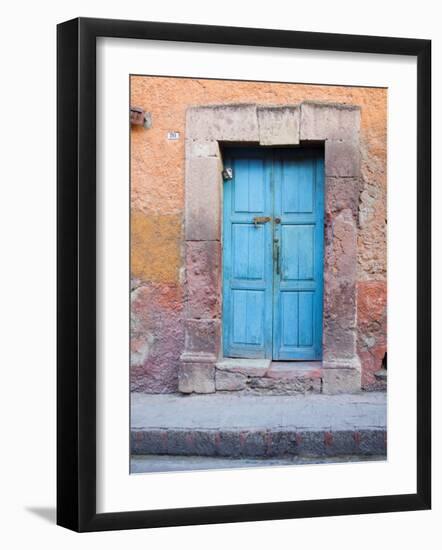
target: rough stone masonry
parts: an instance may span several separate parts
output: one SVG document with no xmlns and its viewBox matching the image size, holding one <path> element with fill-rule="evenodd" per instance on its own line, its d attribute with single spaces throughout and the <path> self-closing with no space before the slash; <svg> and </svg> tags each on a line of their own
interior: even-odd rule
<svg viewBox="0 0 442 550">
<path fill-rule="evenodd" d="M 331 314 L 328 324 L 331 338 L 342 338 L 342 347 L 352 345 L 361 368 L 363 390 L 379 389 L 384 383 L 377 380 L 374 374 L 380 369 L 386 350 L 386 90 L 378 89 L 145 77 L 131 77 L 131 104 L 139 105 L 152 114 L 153 125 L 150 130 L 133 126 L 131 134 L 131 268 L 132 280 L 131 303 L 131 390 L 149 393 L 173 393 L 178 391 L 180 358 L 189 346 L 190 335 L 198 349 L 218 337 L 221 300 L 219 276 L 220 241 L 210 237 L 202 240 L 186 238 L 186 196 L 185 185 L 187 157 L 213 159 L 207 163 L 196 160 L 193 164 L 203 180 L 208 179 L 208 170 L 219 170 L 218 150 L 209 134 L 202 140 L 195 140 L 186 134 L 186 113 L 195 105 L 251 104 L 250 121 L 241 130 L 250 133 L 249 141 L 269 145 L 278 145 L 282 131 L 305 139 L 292 112 L 305 102 L 356 106 L 361 120 L 357 146 L 358 155 L 354 155 L 355 141 L 331 135 L 326 142 L 330 178 L 327 218 L 333 218 L 334 243 L 325 259 L 332 272 L 335 267 L 345 271 L 346 265 L 332 266 L 338 256 L 333 248 L 335 244 L 355 251 L 353 282 L 325 295 L 325 300 L 335 301 L 323 309 Z M 204 392 L 221 391 L 244 384 L 244 374 L 226 378 L 222 368 L 199 362 L 192 369 L 213 369 L 213 383 L 202 388 Z M 343 301 L 354 301 L 355 342 L 345 343 L 349 333 L 340 330 L 339 308 Z M 313 372 L 296 379 L 292 389 L 302 391 L 321 387 Z M 265 384 L 274 388 L 279 385 L 268 374 L 262 377 L 247 376 L 247 387 L 259 392 Z M 207 202 L 205 216 L 216 216 L 218 195 L 200 191 Z M 311 122 L 319 140 L 323 139 L 320 120 L 316 117 Z M 166 136 L 169 131 L 179 132 L 182 139 L 169 141 Z M 348 183 L 357 177 L 351 188 L 358 191 L 348 195 Z M 256 138 L 254 117 L 256 113 L 259 134 Z M 313 116 L 306 108 L 304 117 Z M 211 132 L 211 128 L 202 128 L 201 132 Z M 281 392 L 288 392 L 286 383 Z"/>
</svg>

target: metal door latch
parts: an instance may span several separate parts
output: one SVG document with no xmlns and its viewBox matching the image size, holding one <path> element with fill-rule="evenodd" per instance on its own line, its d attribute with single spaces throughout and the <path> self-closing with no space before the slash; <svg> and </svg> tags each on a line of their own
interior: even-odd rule
<svg viewBox="0 0 442 550">
<path fill-rule="evenodd" d="M 254 217 L 253 220 L 253 222 L 256 228 L 258 224 L 264 224 L 270 221 L 271 219 L 271 217 L 267 216 L 263 216 L 261 217 Z"/>
</svg>

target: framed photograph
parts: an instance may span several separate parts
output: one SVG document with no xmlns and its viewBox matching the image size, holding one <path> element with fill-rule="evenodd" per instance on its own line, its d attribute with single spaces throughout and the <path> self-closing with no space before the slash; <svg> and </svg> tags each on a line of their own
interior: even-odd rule
<svg viewBox="0 0 442 550">
<path fill-rule="evenodd" d="M 57 524 L 79 532 L 429 509 L 431 505 L 431 361 L 430 266 L 431 44 L 429 40 L 82 18 L 58 25 L 58 486 Z"/>
</svg>

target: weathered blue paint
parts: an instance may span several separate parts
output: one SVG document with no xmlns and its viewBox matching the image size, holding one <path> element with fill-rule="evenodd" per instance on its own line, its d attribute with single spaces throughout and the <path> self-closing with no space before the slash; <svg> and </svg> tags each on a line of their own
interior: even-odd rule
<svg viewBox="0 0 442 550">
<path fill-rule="evenodd" d="M 274 223 L 274 233 L 275 247 L 280 246 L 280 266 L 274 265 L 273 295 L 274 299 L 273 334 L 273 358 L 281 360 L 317 360 L 322 358 L 323 257 L 324 211 L 324 172 L 322 155 L 317 150 L 281 150 L 274 153 L 274 216 L 280 219 L 280 224 Z"/>
<path fill-rule="evenodd" d="M 228 149 L 224 165 L 233 169 L 233 179 L 224 182 L 223 234 L 223 356 L 238 357 L 261 357 L 285 360 L 306 360 L 321 359 L 322 350 L 323 238 L 324 183 L 322 155 L 315 150 L 289 149 L 284 150 L 251 148 Z M 254 217 L 270 218 L 270 222 L 254 224 Z"/>
<path fill-rule="evenodd" d="M 223 200 L 224 207 L 223 226 L 223 339 L 225 356 L 254 358 L 271 357 L 272 351 L 272 287 L 273 277 L 272 254 L 272 223 L 254 225 L 253 217 L 272 216 L 273 206 L 271 186 L 272 156 L 258 149 L 230 149 L 224 165 L 233 169 L 233 179 L 225 181 Z"/>
</svg>

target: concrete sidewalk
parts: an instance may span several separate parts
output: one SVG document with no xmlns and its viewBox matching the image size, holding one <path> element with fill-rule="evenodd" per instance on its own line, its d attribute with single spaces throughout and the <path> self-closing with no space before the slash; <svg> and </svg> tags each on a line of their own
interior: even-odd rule
<svg viewBox="0 0 442 550">
<path fill-rule="evenodd" d="M 153 395 L 133 393 L 131 399 L 131 449 L 133 454 L 178 455 L 237 457 L 331 456 L 348 455 L 384 455 L 386 451 L 386 393 L 365 393 L 350 395 L 261 396 L 209 395 Z"/>
</svg>

